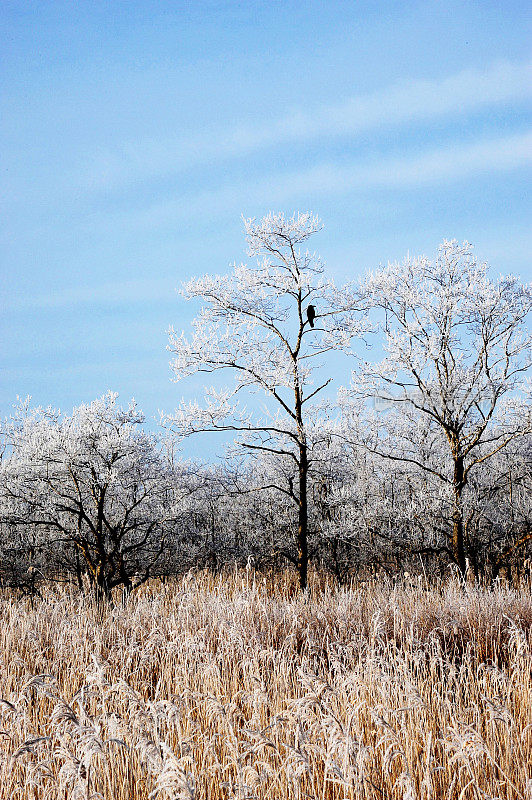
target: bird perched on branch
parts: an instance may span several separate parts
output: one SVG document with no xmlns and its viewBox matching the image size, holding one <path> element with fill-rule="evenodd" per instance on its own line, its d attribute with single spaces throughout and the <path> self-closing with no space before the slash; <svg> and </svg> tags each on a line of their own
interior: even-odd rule
<svg viewBox="0 0 532 800">
<path fill-rule="evenodd" d="M 316 316 L 316 311 L 314 306 L 313 305 L 309 305 L 307 309 L 307 318 L 309 323 L 312 328 L 314 327 L 314 320 Z"/>
</svg>

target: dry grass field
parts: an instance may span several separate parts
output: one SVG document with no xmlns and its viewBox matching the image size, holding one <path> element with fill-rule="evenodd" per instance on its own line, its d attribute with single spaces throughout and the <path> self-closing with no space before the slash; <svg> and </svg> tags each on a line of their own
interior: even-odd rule
<svg viewBox="0 0 532 800">
<path fill-rule="evenodd" d="M 314 574 L 310 595 L 301 597 L 290 574 L 271 581 L 244 572 L 217 577 L 202 573 L 171 584 L 149 586 L 123 604 L 104 609 L 72 592 L 51 588 L 35 604 L 4 595 L 0 600 L 0 799 L 37 800 L 67 798 L 112 800 L 258 798 L 333 800 L 474 800 L 532 798 L 532 598 L 529 590 L 482 590 L 451 583 L 439 589 L 378 584 L 338 590 Z"/>
</svg>

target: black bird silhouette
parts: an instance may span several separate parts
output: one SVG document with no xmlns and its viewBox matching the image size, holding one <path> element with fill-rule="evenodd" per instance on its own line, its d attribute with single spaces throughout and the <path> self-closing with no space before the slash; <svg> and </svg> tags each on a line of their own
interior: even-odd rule
<svg viewBox="0 0 532 800">
<path fill-rule="evenodd" d="M 316 311 L 314 306 L 313 305 L 309 305 L 307 309 L 307 318 L 309 323 L 312 328 L 314 327 L 314 320 L 316 315 Z"/>
</svg>

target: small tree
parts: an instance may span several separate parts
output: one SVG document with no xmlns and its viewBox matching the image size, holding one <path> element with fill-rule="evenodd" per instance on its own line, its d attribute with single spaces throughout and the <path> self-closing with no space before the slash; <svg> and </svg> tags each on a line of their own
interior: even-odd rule
<svg viewBox="0 0 532 800">
<path fill-rule="evenodd" d="M 300 247 L 322 227 L 317 217 L 300 213 L 287 220 L 282 214 L 270 214 L 258 223 L 251 219 L 245 222 L 249 256 L 257 258 L 256 266 L 235 265 L 231 274 L 223 276 L 206 276 L 186 283 L 184 293 L 186 299 L 201 298 L 206 304 L 193 323 L 193 335 L 189 338 L 171 329 L 169 349 L 175 354 L 172 367 L 176 380 L 201 372 L 231 372 L 234 378 L 233 388 L 221 391 L 207 390 L 205 406 L 194 403 L 182 406 L 171 419 L 171 424 L 184 435 L 205 431 L 235 431 L 239 445 L 251 453 L 269 453 L 291 465 L 286 483 L 274 484 L 297 508 L 297 565 L 301 588 L 307 587 L 308 537 L 309 424 L 313 402 L 331 381 L 322 369 L 324 357 L 349 349 L 352 341 L 365 328 L 352 287 L 337 288 L 331 279 L 324 279 L 320 257 Z M 266 401 L 262 412 L 246 410 L 242 402 L 251 392 L 259 392 Z"/>
<path fill-rule="evenodd" d="M 471 471 L 507 446 L 513 439 L 530 433 L 530 415 L 521 412 L 523 402 L 514 394 L 522 386 L 524 374 L 531 364 L 531 337 L 523 325 L 532 304 L 532 289 L 511 276 L 490 280 L 486 265 L 477 261 L 469 244 L 444 241 L 434 262 L 425 258 L 407 259 L 403 264 L 392 264 L 368 276 L 363 289 L 369 305 L 381 313 L 380 324 L 385 336 L 386 357 L 378 364 L 365 363 L 353 377 L 353 396 L 371 397 L 389 410 L 387 414 L 375 413 L 366 434 L 366 446 L 389 459 L 409 463 L 439 479 L 450 490 L 452 509 L 449 531 L 449 552 L 463 574 L 466 569 L 467 543 L 463 495 Z M 433 441 L 425 457 L 420 447 L 420 434 L 426 445 Z"/>
<path fill-rule="evenodd" d="M 4 426 L 4 437 L 9 443 L 9 455 L 3 461 L 0 473 L 1 517 L 12 526 L 40 531 L 35 545 L 57 551 L 74 548 L 98 596 L 109 598 L 113 587 L 121 586 L 129 592 L 149 577 L 165 547 L 166 526 L 173 508 L 172 476 L 153 437 L 138 428 L 144 419 L 132 403 L 126 411 L 118 407 L 115 394 L 110 393 L 92 403 L 75 408 L 71 416 L 62 417 L 56 411 L 24 408 Z"/>
</svg>

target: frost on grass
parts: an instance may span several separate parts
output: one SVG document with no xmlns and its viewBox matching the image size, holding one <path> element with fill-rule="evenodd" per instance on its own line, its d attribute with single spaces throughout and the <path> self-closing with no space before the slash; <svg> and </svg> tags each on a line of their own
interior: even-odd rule
<svg viewBox="0 0 532 800">
<path fill-rule="evenodd" d="M 529 798 L 532 781 L 532 601 L 529 593 L 499 589 L 486 591 L 451 584 L 434 591 L 417 584 L 403 587 L 380 585 L 338 590 L 313 574 L 310 597 L 294 593 L 293 576 L 279 576 L 274 584 L 249 572 L 219 577 L 203 573 L 166 586 L 150 585 L 122 606 L 104 612 L 86 599 L 51 589 L 34 605 L 5 596 L 0 602 L 2 645 L 0 652 L 0 798 L 84 798 L 199 800 L 230 798 L 325 798 L 329 800 L 463 798 Z"/>
</svg>

